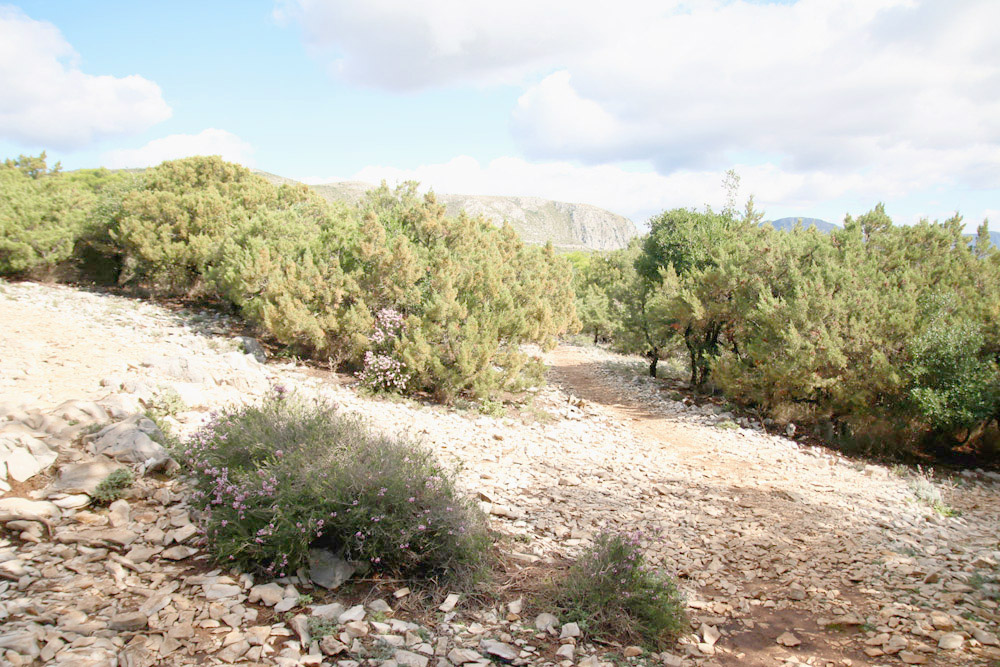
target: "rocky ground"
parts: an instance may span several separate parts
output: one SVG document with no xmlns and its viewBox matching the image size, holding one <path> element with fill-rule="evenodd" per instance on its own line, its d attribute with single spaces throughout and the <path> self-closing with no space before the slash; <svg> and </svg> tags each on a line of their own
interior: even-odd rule
<svg viewBox="0 0 1000 667">
<path fill-rule="evenodd" d="M 147 303 L 64 287 L 0 282 L 0 624 L 0 660 L 10 664 L 121 665 L 257 664 L 416 667 L 503 663 L 597 667 L 609 661 L 669 665 L 796 665 L 994 664 L 1000 661 L 998 587 L 1000 484 L 995 474 L 969 470 L 947 479 L 850 460 L 770 433 L 750 421 L 681 400 L 662 382 L 641 378 L 642 364 L 591 348 L 560 347 L 546 357 L 552 382 L 525 407 L 499 418 L 411 402 L 359 397 L 349 378 L 272 359 L 221 316 L 168 310 Z M 460 484 L 478 498 L 506 539 L 511 583 L 495 601 L 460 590 L 447 598 L 398 586 L 348 594 L 314 587 L 307 572 L 274 583 L 215 568 L 199 546 L 183 483 L 157 443 L 156 426 L 141 415 L 149 409 L 180 438 L 197 427 L 213 408 L 262 396 L 275 384 L 329 398 L 383 430 L 419 438 L 450 463 L 461 464 Z M 519 600 L 518 586 L 574 556 L 604 527 L 646 530 L 650 559 L 677 574 L 688 601 L 692 630 L 665 654 L 638 654 L 624 646 L 592 646 L 578 640 L 578 629 Z M 139 478 L 129 497 L 103 509 L 90 503 L 97 482 L 124 465 Z"/>
</svg>

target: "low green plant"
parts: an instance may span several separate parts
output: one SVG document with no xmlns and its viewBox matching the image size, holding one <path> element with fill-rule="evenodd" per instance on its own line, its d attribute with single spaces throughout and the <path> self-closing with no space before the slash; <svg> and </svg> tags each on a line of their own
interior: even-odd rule
<svg viewBox="0 0 1000 667">
<path fill-rule="evenodd" d="M 157 422 L 164 417 L 173 417 L 185 410 L 187 406 L 180 394 L 172 387 L 160 387 L 147 406 L 146 413 L 149 418 Z"/>
<path fill-rule="evenodd" d="M 312 595 L 308 594 L 299 594 L 297 602 L 298 606 L 303 607 L 313 603 L 314 599 Z"/>
<path fill-rule="evenodd" d="M 371 646 L 371 654 L 370 656 L 373 660 L 384 661 L 391 659 L 395 653 L 395 647 L 383 639 L 379 639 Z"/>
<path fill-rule="evenodd" d="M 720 429 L 727 430 L 735 430 L 739 428 L 738 424 L 732 420 L 728 419 L 716 423 L 715 426 Z"/>
<path fill-rule="evenodd" d="M 338 627 L 338 625 L 335 619 L 330 619 L 313 616 L 309 616 L 308 623 L 309 634 L 314 638 L 319 638 L 335 634 Z"/>
<path fill-rule="evenodd" d="M 926 472 L 918 466 L 917 471 L 909 483 L 909 487 L 918 501 L 928 506 L 938 514 L 944 517 L 956 516 L 958 512 L 945 503 L 940 489 L 934 482 L 934 473 L 932 469 Z"/>
<path fill-rule="evenodd" d="M 131 470 L 127 466 L 113 471 L 103 480 L 97 486 L 91 496 L 95 502 L 102 505 L 106 505 L 124 497 L 127 491 L 134 482 L 134 476 Z"/>
<path fill-rule="evenodd" d="M 458 495 L 451 473 L 438 464 L 426 449 L 413 442 L 372 433 L 358 419 L 343 415 L 328 403 L 303 401 L 279 388 L 261 403 L 224 411 L 179 449 L 178 456 L 191 472 L 195 488 L 191 502 L 201 511 L 209 547 L 218 561 L 282 577 L 307 563 L 310 548 L 324 548 L 396 576 L 461 578 L 476 575 L 486 559 L 490 542 L 484 515 L 470 500 Z"/>
<path fill-rule="evenodd" d="M 482 414 L 496 418 L 500 418 L 506 415 L 506 411 L 503 402 L 499 400 L 487 398 L 479 402 L 479 410 Z"/>
<path fill-rule="evenodd" d="M 597 536 L 593 546 L 584 552 L 570 570 L 565 580 L 560 582 L 554 597 L 562 619 L 567 622 L 578 622 L 594 639 L 639 641 L 650 648 L 662 648 L 684 631 L 686 622 L 683 599 L 672 578 L 647 566 L 640 544 L 641 534 L 637 531 L 630 533 L 603 532 Z"/>
</svg>

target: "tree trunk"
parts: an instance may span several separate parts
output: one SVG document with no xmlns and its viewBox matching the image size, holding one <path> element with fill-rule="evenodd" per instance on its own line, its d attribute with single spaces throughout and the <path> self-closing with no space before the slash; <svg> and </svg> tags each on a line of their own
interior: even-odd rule
<svg viewBox="0 0 1000 667">
<path fill-rule="evenodd" d="M 655 348 L 649 353 L 650 360 L 649 369 L 649 376 L 656 379 L 657 367 L 659 359 L 658 350 L 659 349 Z"/>
</svg>

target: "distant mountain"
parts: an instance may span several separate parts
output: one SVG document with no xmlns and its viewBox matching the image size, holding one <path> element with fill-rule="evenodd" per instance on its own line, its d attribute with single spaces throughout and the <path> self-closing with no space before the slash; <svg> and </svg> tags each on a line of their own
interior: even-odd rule
<svg viewBox="0 0 1000 667">
<path fill-rule="evenodd" d="M 815 218 L 807 218 L 788 217 L 764 223 L 769 224 L 777 230 L 787 231 L 792 229 L 801 222 L 802 226 L 806 228 L 815 226 L 819 231 L 826 233 L 836 229 L 840 229 L 841 226 Z M 1000 248 L 1000 231 L 990 231 L 990 238 L 993 245 Z M 966 234 L 965 237 L 975 240 L 975 234 Z"/>
<path fill-rule="evenodd" d="M 989 234 L 991 242 L 994 246 L 1000 248 L 1000 231 L 990 231 Z M 972 238 L 975 238 L 974 234 Z"/>
<path fill-rule="evenodd" d="M 793 217 L 787 217 L 765 223 L 770 224 L 774 229 L 787 231 L 793 229 L 799 222 L 804 228 L 815 227 L 820 231 L 825 233 L 841 228 L 837 225 L 817 218 Z"/>
<path fill-rule="evenodd" d="M 560 202 L 533 197 L 462 195 L 435 193 L 439 203 L 445 205 L 448 215 L 457 215 L 462 212 L 472 215 L 480 215 L 498 225 L 508 221 L 526 243 L 541 245 L 549 241 L 559 250 L 612 250 L 625 247 L 638 233 L 634 224 L 628 219 L 595 206 Z M 356 205 L 373 185 L 352 180 L 311 186 L 318 194 L 331 201 L 342 201 Z M 274 183 L 296 183 L 296 181 L 258 170 L 257 173 Z"/>
</svg>

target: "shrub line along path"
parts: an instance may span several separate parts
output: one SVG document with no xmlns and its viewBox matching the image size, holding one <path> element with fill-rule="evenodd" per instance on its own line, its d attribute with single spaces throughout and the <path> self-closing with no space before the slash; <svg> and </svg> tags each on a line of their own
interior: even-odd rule
<svg viewBox="0 0 1000 667">
<path fill-rule="evenodd" d="M 547 356 L 551 378 L 572 396 L 599 406 L 652 451 L 652 462 L 636 461 L 648 492 L 635 513 L 648 518 L 651 506 L 669 508 L 671 497 L 684 497 L 684 511 L 665 511 L 658 519 L 663 532 L 663 565 L 675 568 L 690 587 L 693 613 L 724 630 L 713 656 L 718 664 L 773 664 L 808 656 L 841 664 L 889 664 L 924 660 L 929 664 L 965 664 L 971 656 L 938 650 L 939 638 L 975 619 L 996 632 L 996 603 L 963 583 L 983 568 L 994 570 L 998 547 L 998 497 L 996 484 L 952 488 L 943 497 L 960 516 L 945 517 L 914 498 L 913 485 L 880 466 L 854 462 L 820 448 L 800 446 L 790 440 L 749 429 L 727 429 L 731 416 L 666 398 L 667 386 L 643 377 L 637 361 L 632 377 L 606 370 L 609 355 L 592 349 L 562 346 Z M 673 476 L 657 483 L 657 474 L 668 469 Z"/>
<path fill-rule="evenodd" d="M 770 665 L 811 661 L 813 665 L 990 664 L 1000 658 L 997 647 L 1000 486 L 995 478 L 973 472 L 947 484 L 892 473 L 887 467 L 853 461 L 751 428 L 728 428 L 730 416 L 670 400 L 662 384 L 642 377 L 644 363 L 595 349 L 562 346 L 546 356 L 552 385 L 537 392 L 532 409 L 500 418 L 409 402 L 360 397 L 341 376 L 284 363 L 257 364 L 240 352 L 222 317 L 168 312 L 151 304 L 61 287 L 0 282 L 0 403 L 28 403 L 48 408 L 68 399 L 135 401 L 170 387 L 188 406 L 169 420 L 180 434 L 191 432 L 211 410 L 232 401 L 253 400 L 278 382 L 295 391 L 326 396 L 384 431 L 421 438 L 445 462 L 461 465 L 459 484 L 482 500 L 496 529 L 520 537 L 510 542 L 515 561 L 538 563 L 575 556 L 604 527 L 660 533 L 648 544 L 650 560 L 678 574 L 695 626 L 670 653 L 688 664 Z M 942 492 L 937 506 L 958 512 L 947 517 L 925 501 Z M 483 620 L 489 632 L 508 632 L 501 619 L 497 628 Z M 36 609 L 50 606 L 41 592 Z"/>
</svg>

